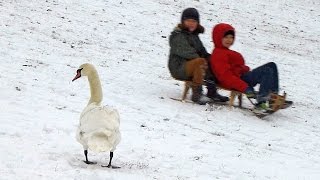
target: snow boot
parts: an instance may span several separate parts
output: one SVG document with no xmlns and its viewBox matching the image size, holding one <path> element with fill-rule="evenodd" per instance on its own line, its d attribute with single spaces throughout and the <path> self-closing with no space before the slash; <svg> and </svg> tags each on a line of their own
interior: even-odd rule
<svg viewBox="0 0 320 180">
<path fill-rule="evenodd" d="M 253 113 L 260 114 L 265 114 L 274 112 L 272 108 L 270 108 L 269 103 L 265 102 L 258 102 L 260 103 L 256 104 L 253 111 L 255 112 Z"/>
<path fill-rule="evenodd" d="M 201 85 L 195 86 L 197 85 L 193 85 L 192 88 L 192 98 L 191 98 L 193 102 L 198 104 L 200 105 L 204 105 L 212 101 L 211 100 L 211 99 L 202 94 L 202 87 Z"/>
<path fill-rule="evenodd" d="M 225 96 L 220 95 L 217 91 L 216 85 L 214 80 L 206 80 L 207 92 L 207 97 L 208 97 L 214 102 L 225 102 L 229 101 L 229 98 Z"/>
<path fill-rule="evenodd" d="M 215 89 L 208 89 L 207 96 L 208 97 L 214 102 L 225 102 L 229 101 L 229 97 L 223 96 L 218 93 Z"/>
</svg>

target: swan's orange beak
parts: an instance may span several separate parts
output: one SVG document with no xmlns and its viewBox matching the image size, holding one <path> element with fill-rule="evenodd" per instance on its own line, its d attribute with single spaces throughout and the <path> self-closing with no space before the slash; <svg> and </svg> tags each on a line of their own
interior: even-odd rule
<svg viewBox="0 0 320 180">
<path fill-rule="evenodd" d="M 81 77 L 81 70 L 83 69 L 79 69 L 78 68 L 77 73 L 73 80 L 72 81 L 72 82 Z"/>
</svg>

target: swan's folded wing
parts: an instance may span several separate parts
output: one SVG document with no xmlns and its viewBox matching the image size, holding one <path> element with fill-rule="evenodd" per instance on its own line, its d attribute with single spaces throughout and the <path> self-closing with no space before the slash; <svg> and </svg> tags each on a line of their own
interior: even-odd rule
<svg viewBox="0 0 320 180">
<path fill-rule="evenodd" d="M 85 109 L 82 114 L 80 120 L 80 127 L 81 131 L 88 133 L 97 130 L 97 129 L 104 128 L 110 131 L 119 131 L 120 122 L 119 118 L 119 114 L 117 110 L 109 107 L 103 106 L 105 107 L 99 106 L 94 106 L 88 105 L 91 107 Z"/>
<path fill-rule="evenodd" d="M 119 114 L 117 110 L 111 107 L 105 106 L 103 108 L 106 114 L 105 114 L 108 119 L 113 122 L 115 126 L 118 127 L 120 126 L 120 118 Z"/>
</svg>

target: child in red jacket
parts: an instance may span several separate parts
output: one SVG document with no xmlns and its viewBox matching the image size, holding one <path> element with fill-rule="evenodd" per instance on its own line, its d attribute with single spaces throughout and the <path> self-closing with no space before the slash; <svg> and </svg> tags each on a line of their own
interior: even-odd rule
<svg viewBox="0 0 320 180">
<path fill-rule="evenodd" d="M 233 45 L 235 36 L 235 30 L 232 26 L 228 24 L 220 23 L 213 28 L 212 35 L 213 40 L 215 47 L 212 53 L 210 61 L 211 69 L 216 76 L 219 85 L 223 87 L 229 89 L 233 89 L 245 93 L 249 97 L 256 96 L 257 103 L 257 107 L 264 110 L 268 110 L 268 106 L 267 102 L 269 99 L 269 93 L 278 93 L 279 89 L 279 83 L 277 65 L 273 62 L 268 63 L 250 71 L 249 67 L 245 65 L 245 61 L 241 54 L 235 51 L 228 49 Z M 260 84 L 260 88 L 257 94 L 255 96 L 253 87 L 258 84 Z M 287 104 L 292 104 L 292 101 L 286 101 Z"/>
</svg>

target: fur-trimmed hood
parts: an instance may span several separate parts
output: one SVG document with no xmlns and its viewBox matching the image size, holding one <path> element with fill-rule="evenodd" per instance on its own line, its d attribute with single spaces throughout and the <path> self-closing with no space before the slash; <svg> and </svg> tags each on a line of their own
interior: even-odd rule
<svg viewBox="0 0 320 180">
<path fill-rule="evenodd" d="M 197 35 L 201 33 L 204 33 L 205 29 L 202 25 L 198 24 L 198 26 L 194 32 L 192 32 L 192 34 L 196 34 Z M 175 28 L 174 31 L 184 31 L 190 33 L 186 27 L 182 24 L 178 24 Z"/>
</svg>

